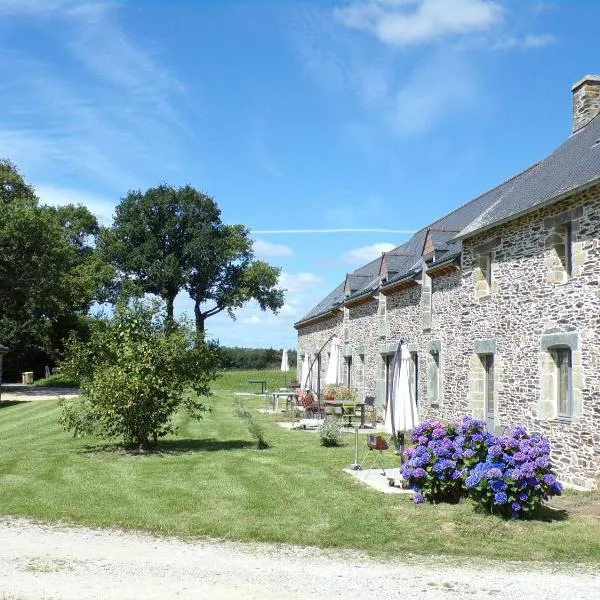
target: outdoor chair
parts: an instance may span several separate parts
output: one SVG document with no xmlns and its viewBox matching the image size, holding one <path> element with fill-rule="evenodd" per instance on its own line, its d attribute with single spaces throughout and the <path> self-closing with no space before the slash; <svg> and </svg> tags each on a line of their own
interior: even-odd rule
<svg viewBox="0 0 600 600">
<path fill-rule="evenodd" d="M 388 441 L 381 435 L 369 434 L 367 438 L 367 451 L 363 459 L 360 464 L 360 469 L 374 469 L 376 464 L 381 467 L 383 475 L 386 475 L 385 469 L 383 465 L 384 457 L 385 459 L 383 452 L 389 449 Z M 368 463 L 368 466 L 363 466 Z"/>
<path fill-rule="evenodd" d="M 318 404 L 315 401 L 314 395 L 310 391 L 301 398 L 302 405 L 304 409 L 305 418 L 314 418 L 315 414 L 322 415 L 324 411 L 323 407 L 319 408 Z"/>
</svg>

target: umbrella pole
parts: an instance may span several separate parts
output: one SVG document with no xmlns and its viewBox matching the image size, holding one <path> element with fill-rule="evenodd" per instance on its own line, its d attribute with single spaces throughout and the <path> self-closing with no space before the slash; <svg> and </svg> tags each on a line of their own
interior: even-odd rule
<svg viewBox="0 0 600 600">
<path fill-rule="evenodd" d="M 354 463 L 350 465 L 349 469 L 354 470 L 360 470 L 361 467 L 358 461 L 358 437 L 359 427 L 358 425 L 354 425 L 355 432 L 354 457 Z"/>
</svg>

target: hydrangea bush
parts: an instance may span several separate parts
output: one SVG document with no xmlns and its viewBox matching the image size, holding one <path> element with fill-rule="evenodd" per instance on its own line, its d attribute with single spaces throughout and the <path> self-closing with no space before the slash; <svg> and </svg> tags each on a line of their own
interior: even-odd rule
<svg viewBox="0 0 600 600">
<path fill-rule="evenodd" d="M 402 476 L 415 491 L 414 502 L 421 503 L 425 501 L 434 502 L 457 502 L 464 493 L 464 481 L 472 467 L 485 459 L 487 453 L 489 440 L 492 436 L 486 430 L 486 422 L 464 417 L 462 421 L 446 424 L 438 420 L 431 419 L 414 428 L 410 436 L 416 447 L 406 449 L 404 453 L 405 461 L 401 468 Z"/>
<path fill-rule="evenodd" d="M 506 517 L 521 518 L 537 510 L 543 501 L 554 495 L 560 495 L 562 487 L 551 467 L 548 441 L 539 434 L 528 434 L 522 425 L 509 428 L 505 434 L 490 440 L 485 460 L 474 466 L 465 481 L 468 492 L 475 502 L 490 512 Z"/>
</svg>

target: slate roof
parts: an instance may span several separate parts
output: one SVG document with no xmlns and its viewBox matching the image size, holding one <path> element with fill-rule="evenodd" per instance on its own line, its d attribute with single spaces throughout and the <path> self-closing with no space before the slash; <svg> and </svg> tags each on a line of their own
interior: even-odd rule
<svg viewBox="0 0 600 600">
<path fill-rule="evenodd" d="M 551 155 L 480 197 L 488 195 L 494 198 L 493 204 L 478 215 L 460 231 L 456 239 L 462 239 L 560 199 L 580 188 L 593 183 L 600 179 L 600 114 L 559 146 Z"/>
<path fill-rule="evenodd" d="M 342 282 L 329 294 L 314 307 L 303 317 L 298 321 L 299 323 L 310 320 L 321 315 L 325 314 L 330 311 L 335 307 L 342 304 L 344 300 L 344 286 L 345 282 Z"/>
<path fill-rule="evenodd" d="M 436 253 L 432 266 L 448 262 L 461 254 L 461 240 L 501 223 L 541 207 L 600 180 L 600 114 L 571 136 L 546 158 L 532 165 L 499 185 L 468 202 L 417 232 L 408 240 L 385 255 L 389 275 L 385 286 L 407 279 L 414 278 L 421 270 L 422 253 L 428 233 Z M 356 298 L 373 292 L 382 284 L 378 275 L 381 257 L 354 271 L 351 275 L 368 275 L 373 277 L 355 278 L 358 287 L 352 290 L 350 298 Z M 344 302 L 344 284 L 341 284 L 297 323 L 303 322 L 326 313 Z"/>
</svg>

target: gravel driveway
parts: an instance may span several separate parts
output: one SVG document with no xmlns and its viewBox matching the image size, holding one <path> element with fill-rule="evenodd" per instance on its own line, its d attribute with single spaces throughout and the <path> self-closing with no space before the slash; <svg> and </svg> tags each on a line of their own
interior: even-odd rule
<svg viewBox="0 0 600 600">
<path fill-rule="evenodd" d="M 318 550 L 288 546 L 242 544 L 210 540 L 190 543 L 171 538 L 84 528 L 36 524 L 24 519 L 2 518 L 0 522 L 0 599 L 5 600 L 39 599 L 84 600 L 90 599 L 119 600 L 226 598 L 260 599 L 341 598 L 411 598 L 431 599 L 488 598 L 518 600 L 527 598 L 597 600 L 600 587 L 600 572 L 590 567 L 558 566 L 534 566 L 516 563 L 476 563 L 472 561 L 406 557 L 393 563 L 376 562 L 356 553 Z"/>
</svg>

